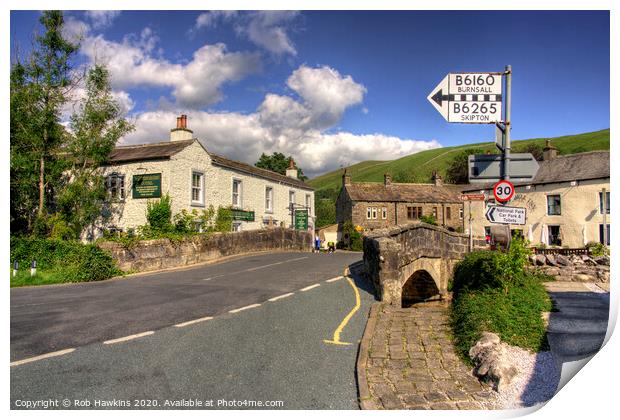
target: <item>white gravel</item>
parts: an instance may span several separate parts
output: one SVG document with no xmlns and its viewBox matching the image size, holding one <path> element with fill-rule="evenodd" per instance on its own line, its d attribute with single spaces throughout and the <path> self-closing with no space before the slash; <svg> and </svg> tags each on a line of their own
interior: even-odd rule
<svg viewBox="0 0 620 420">
<path fill-rule="evenodd" d="M 506 361 L 513 364 L 519 372 L 510 385 L 504 387 L 501 392 L 497 393 L 497 400 L 498 408 L 508 409 L 528 407 L 544 403 L 554 396 L 560 379 L 561 367 L 557 365 L 555 360 L 550 352 L 533 353 L 515 346 L 507 346 Z"/>
</svg>

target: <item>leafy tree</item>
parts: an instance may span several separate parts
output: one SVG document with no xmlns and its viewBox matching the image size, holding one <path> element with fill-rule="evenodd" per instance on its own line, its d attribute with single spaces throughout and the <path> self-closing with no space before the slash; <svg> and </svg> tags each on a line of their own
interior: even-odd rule
<svg viewBox="0 0 620 420">
<path fill-rule="evenodd" d="M 87 227 L 103 216 L 101 208 L 106 197 L 105 184 L 100 166 L 104 164 L 120 138 L 132 130 L 133 126 L 124 119 L 120 106 L 111 95 L 108 70 L 100 65 L 96 65 L 88 70 L 86 81 L 86 94 L 79 104 L 77 110 L 70 118 L 71 133 L 62 154 L 67 160 L 68 169 L 63 174 L 64 183 L 57 193 L 57 210 L 60 216 L 73 231 L 76 238 Z"/>
<path fill-rule="evenodd" d="M 517 153 L 531 153 L 537 161 L 543 161 L 543 153 L 544 145 L 535 143 L 530 143 L 523 146 L 512 147 L 512 152 Z"/>
<path fill-rule="evenodd" d="M 332 224 L 336 224 L 336 206 L 334 201 L 330 199 L 318 199 L 316 205 L 316 227 L 318 228 L 326 226 Z"/>
<path fill-rule="evenodd" d="M 484 150 L 477 148 L 468 148 L 458 153 L 451 161 L 446 171 L 446 182 L 454 184 L 468 184 L 468 156 L 474 154 L 482 154 Z"/>
<path fill-rule="evenodd" d="M 285 175 L 288 167 L 291 156 L 286 157 L 283 153 L 275 152 L 271 155 L 267 155 L 264 153 L 262 153 L 259 159 L 255 164 L 256 167 L 273 171 L 283 175 Z M 298 167 L 298 178 L 303 181 L 306 181 L 308 178 L 303 174 L 303 170 Z"/>
<path fill-rule="evenodd" d="M 11 68 L 11 128 L 10 132 L 11 148 L 11 225 L 22 230 L 25 224 L 27 229 L 34 229 L 34 217 L 43 217 L 45 208 L 49 202 L 63 168 L 54 157 L 63 142 L 65 133 L 59 122 L 61 108 L 67 101 L 67 93 L 72 84 L 70 59 L 76 53 L 78 46 L 63 38 L 64 17 L 61 11 L 44 11 L 39 20 L 45 30 L 44 35 L 36 35 L 34 49 L 25 63 L 16 62 Z M 35 190 L 37 194 L 35 207 L 33 202 Z"/>
</svg>

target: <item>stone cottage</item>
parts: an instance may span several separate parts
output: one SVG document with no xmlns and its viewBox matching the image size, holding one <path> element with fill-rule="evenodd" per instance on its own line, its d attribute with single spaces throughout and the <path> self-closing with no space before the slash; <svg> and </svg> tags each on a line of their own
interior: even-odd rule
<svg viewBox="0 0 620 420">
<path fill-rule="evenodd" d="M 384 174 L 384 183 L 368 182 L 351 182 L 350 175 L 345 168 L 342 178 L 342 188 L 336 202 L 336 221 L 340 224 L 350 220 L 355 226 L 360 226 L 366 231 L 398 225 L 418 220 L 425 215 L 430 215 L 434 216 L 438 224 L 451 230 L 463 232 L 463 204 L 460 198 L 462 186 L 443 184 L 441 177 L 435 173 L 432 184 L 393 183 L 390 174 Z"/>
<path fill-rule="evenodd" d="M 171 197 L 173 215 L 185 209 L 189 212 L 207 210 L 211 204 L 216 209 L 221 206 L 233 208 L 233 231 L 250 230 L 279 226 L 313 230 L 315 217 L 314 204 L 314 191 L 310 186 L 299 179 L 297 169 L 292 161 L 285 175 L 219 156 L 209 151 L 187 126 L 187 115 L 177 117 L 177 126 L 171 130 L 169 141 L 137 145 L 116 147 L 110 155 L 106 165 L 102 169 L 105 176 L 109 200 L 107 207 L 112 216 L 105 226 L 92 227 L 88 235 L 91 239 L 101 236 L 103 229 L 125 231 L 146 224 L 147 201 L 158 199 L 167 193 Z"/>
</svg>

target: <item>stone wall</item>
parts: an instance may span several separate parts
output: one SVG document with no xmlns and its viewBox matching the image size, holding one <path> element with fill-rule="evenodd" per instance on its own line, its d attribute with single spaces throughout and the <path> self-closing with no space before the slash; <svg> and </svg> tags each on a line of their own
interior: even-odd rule
<svg viewBox="0 0 620 420">
<path fill-rule="evenodd" d="M 417 222 L 392 228 L 376 230 L 364 237 L 364 260 L 366 271 L 374 285 L 380 300 L 391 305 L 400 306 L 402 302 L 402 295 L 403 287 L 409 278 L 421 270 L 429 274 L 435 282 L 440 294 L 446 294 L 448 281 L 452 275 L 454 265 L 463 258 L 469 250 L 469 239 L 467 235 L 451 232 L 443 228 Z M 485 240 L 474 240 L 474 249 L 483 249 L 487 247 Z"/>
<path fill-rule="evenodd" d="M 180 267 L 214 260 L 222 257 L 262 251 L 311 251 L 313 242 L 312 233 L 281 228 L 270 229 L 229 233 L 218 233 L 206 236 L 200 236 L 179 242 L 163 239 L 141 241 L 129 248 L 114 242 L 105 242 L 98 245 L 103 249 L 109 252 L 122 270 L 138 272 Z"/>
</svg>

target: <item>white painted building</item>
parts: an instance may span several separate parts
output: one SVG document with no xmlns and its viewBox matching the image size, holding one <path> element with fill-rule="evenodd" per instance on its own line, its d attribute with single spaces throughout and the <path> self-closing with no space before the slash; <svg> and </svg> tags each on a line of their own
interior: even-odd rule
<svg viewBox="0 0 620 420">
<path fill-rule="evenodd" d="M 291 209 L 308 212 L 308 230 L 313 231 L 315 217 L 313 188 L 297 178 L 297 170 L 292 162 L 285 175 L 229 159 L 209 152 L 187 127 L 187 117 L 183 115 L 177 119 L 177 127 L 171 130 L 169 141 L 139 145 L 115 147 L 107 163 L 103 168 L 110 201 L 108 209 L 112 215 L 106 224 L 93 229 L 89 234 L 90 238 L 100 236 L 103 228 L 124 231 L 146 224 L 147 203 L 169 193 L 173 215 L 185 209 L 189 212 L 207 210 L 211 205 L 216 209 L 221 206 L 233 208 L 233 230 L 252 230 L 270 227 L 294 227 L 294 214 Z"/>
</svg>

